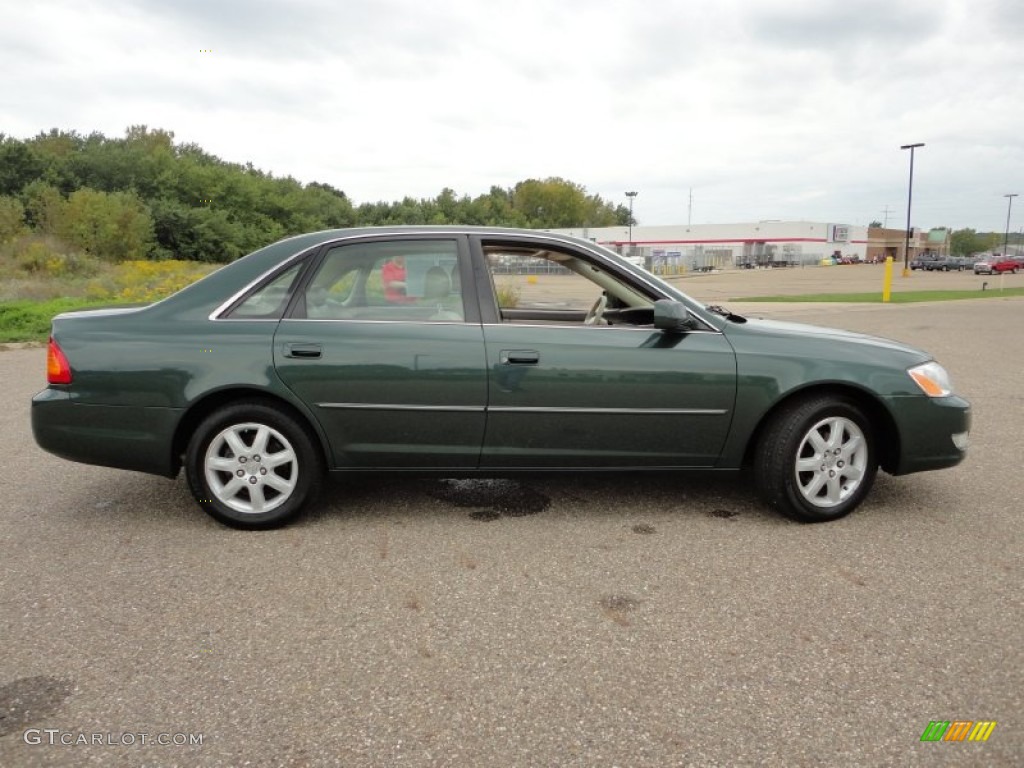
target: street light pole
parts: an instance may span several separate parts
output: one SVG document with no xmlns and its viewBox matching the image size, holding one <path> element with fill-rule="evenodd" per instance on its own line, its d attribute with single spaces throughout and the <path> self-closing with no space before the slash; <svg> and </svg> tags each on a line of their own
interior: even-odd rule
<svg viewBox="0 0 1024 768">
<path fill-rule="evenodd" d="M 628 229 L 629 233 L 628 237 L 629 241 L 629 255 L 632 255 L 633 246 L 632 241 L 633 208 L 634 200 L 638 193 L 637 191 L 628 191 L 624 193 L 629 199 L 629 216 Z"/>
<path fill-rule="evenodd" d="M 1008 257 L 1008 237 L 1010 220 L 1012 205 L 1012 199 L 1017 196 L 1017 193 L 1012 193 L 1004 195 L 1008 200 L 1008 207 L 1005 232 L 1004 235 L 1003 259 Z"/>
<path fill-rule="evenodd" d="M 909 262 L 909 252 L 911 233 L 911 210 L 913 179 L 914 155 L 914 149 L 925 146 L 924 143 L 916 143 L 900 146 L 902 150 L 910 149 L 910 170 L 908 190 L 907 223 L 905 242 L 903 276 L 906 277 L 910 275 Z"/>
</svg>

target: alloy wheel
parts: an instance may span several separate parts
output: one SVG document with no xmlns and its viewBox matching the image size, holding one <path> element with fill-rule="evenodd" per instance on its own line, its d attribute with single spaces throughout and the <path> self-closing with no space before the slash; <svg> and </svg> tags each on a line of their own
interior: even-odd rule
<svg viewBox="0 0 1024 768">
<path fill-rule="evenodd" d="M 869 454 L 869 447 L 864 434 L 855 422 L 848 418 L 840 416 L 832 416 L 819 421 L 805 434 L 799 446 L 795 467 L 797 489 L 806 501 L 819 508 L 830 508 L 839 505 L 856 492 L 865 475 Z"/>
<path fill-rule="evenodd" d="M 285 503 L 295 490 L 299 473 L 295 449 L 281 432 L 264 424 L 254 423 L 243 423 L 229 426 L 218 433 L 210 443 L 203 460 L 206 482 L 218 501 L 235 511 L 246 514 L 261 514 L 271 511 Z"/>
</svg>

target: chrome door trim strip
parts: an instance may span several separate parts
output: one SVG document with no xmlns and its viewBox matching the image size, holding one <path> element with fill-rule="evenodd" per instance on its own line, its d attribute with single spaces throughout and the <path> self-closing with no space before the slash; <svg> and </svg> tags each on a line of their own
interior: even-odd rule
<svg viewBox="0 0 1024 768">
<path fill-rule="evenodd" d="M 365 403 L 345 403 L 321 402 L 316 405 L 322 408 L 356 410 L 384 410 L 407 411 L 448 412 L 482 413 L 486 410 L 484 406 L 459 406 L 393 404 Z"/>
<path fill-rule="evenodd" d="M 592 414 L 601 415 L 723 415 L 728 413 L 728 409 L 670 409 L 648 408 L 593 408 L 571 407 L 529 407 L 507 406 L 490 406 L 487 411 L 502 413 Z"/>
<path fill-rule="evenodd" d="M 473 406 L 451 405 L 419 405 L 376 403 L 352 403 L 318 402 L 317 407 L 332 409 L 359 410 L 378 410 L 438 412 L 481 413 L 485 412 L 506 413 L 577 414 L 610 415 L 724 415 L 728 413 L 728 409 L 679 409 L 657 408 L 606 408 L 519 406 Z"/>
</svg>

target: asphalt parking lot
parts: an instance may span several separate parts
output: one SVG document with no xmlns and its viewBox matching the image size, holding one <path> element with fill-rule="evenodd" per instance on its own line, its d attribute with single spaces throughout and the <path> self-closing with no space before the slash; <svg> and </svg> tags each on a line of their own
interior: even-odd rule
<svg viewBox="0 0 1024 768">
<path fill-rule="evenodd" d="M 1021 641 L 1024 478 L 1020 456 L 1024 431 L 1024 299 L 888 306 L 740 305 L 731 308 L 895 337 L 934 352 L 975 407 L 969 460 L 953 470 L 896 478 L 880 475 L 870 499 L 852 516 L 828 525 L 802 526 L 761 510 L 748 485 L 731 476 L 621 477 L 603 475 L 468 483 L 394 478 L 335 481 L 312 515 L 286 530 L 250 534 L 221 528 L 194 506 L 183 481 L 66 463 L 35 448 L 29 429 L 29 399 L 43 384 L 45 353 L 39 349 L 0 352 L 0 387 L 8 403 L 0 413 L 0 534 L 4 588 L 0 594 L 0 766 L 564 766 L 1018 766 L 1024 763 L 1024 645 Z M 932 720 L 993 720 L 999 723 L 986 743 L 921 743 L 921 734 Z M 201 745 L 141 744 L 155 740 L 203 739 Z M 103 744 L 60 744 L 100 735 Z"/>
</svg>

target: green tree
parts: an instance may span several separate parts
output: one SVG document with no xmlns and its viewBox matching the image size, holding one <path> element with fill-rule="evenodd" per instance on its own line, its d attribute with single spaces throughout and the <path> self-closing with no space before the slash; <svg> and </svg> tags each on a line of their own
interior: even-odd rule
<svg viewBox="0 0 1024 768">
<path fill-rule="evenodd" d="M 25 226 L 24 206 L 18 198 L 11 196 L 0 196 L 0 243 L 6 242 L 23 233 Z"/>
<path fill-rule="evenodd" d="M 15 195 L 21 193 L 24 187 L 32 181 L 40 177 L 46 166 L 45 162 L 31 147 L 20 141 L 6 137 L 0 134 L 0 195 Z"/>
<path fill-rule="evenodd" d="M 69 243 L 92 255 L 115 261 L 144 258 L 150 253 L 154 238 L 154 225 L 146 205 L 134 193 L 126 192 L 108 193 L 85 188 L 73 192 L 65 205 L 57 233 Z"/>
<path fill-rule="evenodd" d="M 992 236 L 978 233 L 972 227 L 954 231 L 950 234 L 950 250 L 953 255 L 962 256 L 968 256 L 985 250 L 991 247 Z"/>
<path fill-rule="evenodd" d="M 624 205 L 613 206 L 577 184 L 560 178 L 528 179 L 510 188 L 494 187 L 473 199 L 446 186 L 435 198 L 382 201 L 354 206 L 344 191 L 325 183 L 302 184 L 290 177 L 278 178 L 247 163 L 227 163 L 194 144 L 175 144 L 173 132 L 134 124 L 119 138 L 52 129 L 23 142 L 0 135 L 0 195 L 17 195 L 24 207 L 24 222 L 38 234 L 63 234 L 80 247 L 115 260 L 143 253 L 155 258 L 176 257 L 207 261 L 225 261 L 290 234 L 355 225 L 414 224 L 470 224 L 545 228 L 626 224 L 630 216 Z M 125 235 L 120 245 L 114 232 Z"/>
<path fill-rule="evenodd" d="M 50 184 L 40 180 L 36 180 L 25 186 L 22 191 L 21 197 L 24 207 L 27 222 L 34 231 L 39 234 L 56 234 L 60 227 L 64 213 L 65 201 L 59 190 Z"/>
<path fill-rule="evenodd" d="M 596 195 L 588 195 L 582 186 L 557 177 L 553 177 L 543 180 L 531 179 L 518 183 L 512 191 L 512 207 L 518 215 L 516 224 L 523 223 L 527 226 L 538 228 L 563 228 L 585 226 L 604 226 L 620 223 L 628 223 L 629 213 L 625 206 L 614 207 Z"/>
</svg>

